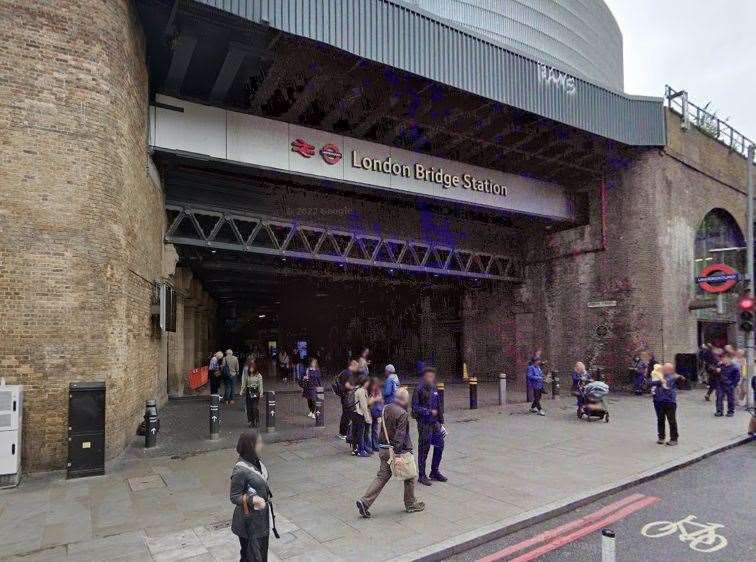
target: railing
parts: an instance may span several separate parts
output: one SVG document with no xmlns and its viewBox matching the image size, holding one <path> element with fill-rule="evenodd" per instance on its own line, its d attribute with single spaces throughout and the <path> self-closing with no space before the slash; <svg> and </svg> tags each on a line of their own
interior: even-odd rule
<svg viewBox="0 0 756 562">
<path fill-rule="evenodd" d="M 668 108 L 683 117 L 683 128 L 687 129 L 692 125 L 705 134 L 725 145 L 731 150 L 747 157 L 748 147 L 756 143 L 735 129 L 726 122 L 707 110 L 689 101 L 687 91 L 677 91 L 667 85 L 665 89 L 665 102 Z"/>
</svg>

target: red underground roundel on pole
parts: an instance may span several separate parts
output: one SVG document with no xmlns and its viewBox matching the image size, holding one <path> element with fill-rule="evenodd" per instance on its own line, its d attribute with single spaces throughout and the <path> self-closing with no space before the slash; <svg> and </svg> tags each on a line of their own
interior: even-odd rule
<svg viewBox="0 0 756 562">
<path fill-rule="evenodd" d="M 729 290 L 736 285 L 740 278 L 740 274 L 731 267 L 724 264 L 710 264 L 702 270 L 700 275 L 696 277 L 696 282 L 701 289 L 709 293 L 721 293 Z"/>
</svg>

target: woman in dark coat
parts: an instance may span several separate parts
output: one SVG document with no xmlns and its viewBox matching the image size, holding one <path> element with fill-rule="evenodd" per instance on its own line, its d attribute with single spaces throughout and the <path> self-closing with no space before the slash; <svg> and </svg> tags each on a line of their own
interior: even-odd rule
<svg viewBox="0 0 756 562">
<path fill-rule="evenodd" d="M 267 558 L 270 528 L 270 515 L 272 508 L 270 501 L 272 496 L 268 483 L 268 471 L 260 459 L 262 448 L 262 441 L 256 430 L 248 430 L 241 435 L 236 446 L 239 458 L 232 471 L 230 490 L 230 500 L 235 506 L 231 529 L 240 539 L 240 562 L 266 562 Z M 274 519 L 273 530 L 276 535 Z"/>
<path fill-rule="evenodd" d="M 307 401 L 309 411 L 308 416 L 315 419 L 315 413 L 316 407 L 315 403 L 317 394 L 316 388 L 322 385 L 322 378 L 317 359 L 313 358 L 310 362 L 310 364 L 304 375 L 302 380 L 303 396 Z"/>
</svg>

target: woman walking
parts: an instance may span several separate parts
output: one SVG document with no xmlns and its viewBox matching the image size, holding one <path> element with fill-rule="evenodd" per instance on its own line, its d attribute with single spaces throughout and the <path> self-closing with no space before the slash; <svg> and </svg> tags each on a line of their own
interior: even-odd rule
<svg viewBox="0 0 756 562">
<path fill-rule="evenodd" d="M 247 419 L 250 427 L 258 427 L 260 418 L 259 411 L 259 402 L 264 392 L 263 385 L 263 378 L 257 367 L 256 360 L 250 360 L 243 370 L 240 393 L 244 397 L 247 415 Z"/>
<path fill-rule="evenodd" d="M 540 401 L 544 388 L 545 378 L 541 366 L 542 360 L 538 357 L 534 357 L 533 361 L 528 367 L 526 376 L 528 385 L 531 389 L 533 394 L 533 401 L 529 412 L 536 413 L 541 416 L 545 416 L 545 413 L 542 408 Z"/>
<path fill-rule="evenodd" d="M 670 363 L 655 366 L 651 376 L 651 386 L 654 390 L 653 397 L 653 402 L 657 420 L 657 443 L 661 445 L 665 444 L 666 422 L 669 424 L 670 438 L 665 445 L 674 446 L 678 444 L 678 429 L 676 417 L 676 411 L 677 407 L 676 398 L 677 382 L 685 379 L 681 375 L 674 373 L 674 366 Z"/>
<path fill-rule="evenodd" d="M 308 416 L 315 419 L 317 388 L 322 386 L 322 379 L 317 358 L 312 358 L 302 380 L 303 396 L 307 401 L 309 411 Z"/>
<path fill-rule="evenodd" d="M 270 500 L 272 496 L 268 483 L 268 471 L 260 459 L 262 448 L 262 441 L 256 430 L 248 430 L 240 436 L 236 448 L 239 458 L 231 473 L 230 500 L 235 506 L 231 528 L 232 532 L 238 536 L 240 544 L 240 562 L 267 562 L 270 527 L 270 514 L 273 514 L 273 533 L 278 538 L 275 526 L 275 517 Z"/>
</svg>

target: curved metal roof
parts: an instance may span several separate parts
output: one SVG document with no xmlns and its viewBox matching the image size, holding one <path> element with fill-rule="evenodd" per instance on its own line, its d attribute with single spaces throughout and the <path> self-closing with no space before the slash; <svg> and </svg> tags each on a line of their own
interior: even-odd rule
<svg viewBox="0 0 756 562">
<path fill-rule="evenodd" d="M 425 11 L 395 0 L 196 0 L 200 3 L 281 31 L 331 45 L 360 57 L 387 65 L 629 145 L 640 146 L 663 146 L 665 135 L 662 98 L 632 96 L 601 86 L 529 58 L 511 48 L 506 48 L 480 35 Z"/>
</svg>

